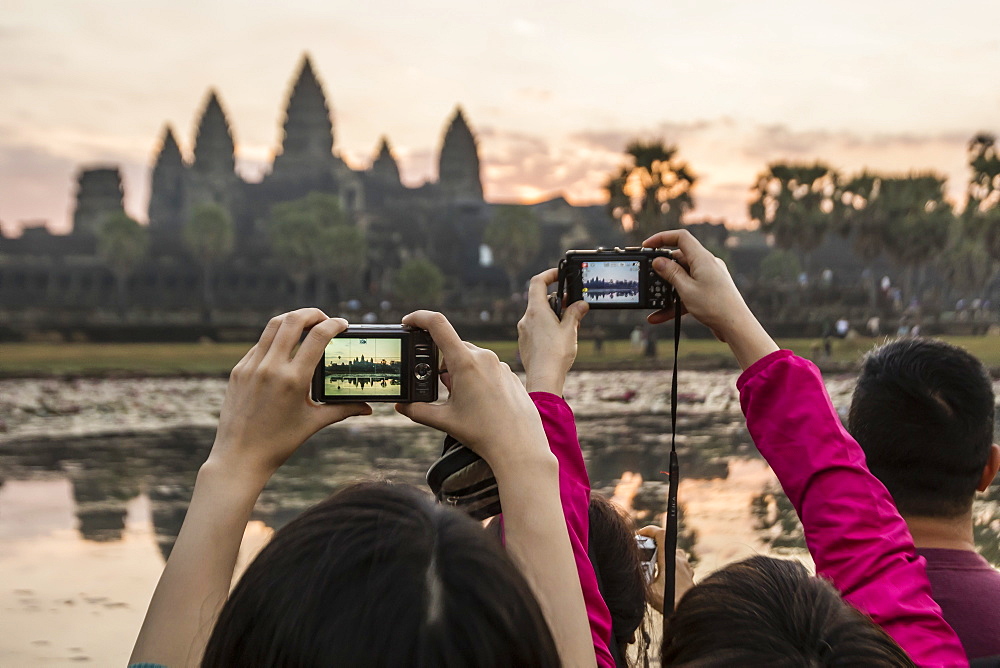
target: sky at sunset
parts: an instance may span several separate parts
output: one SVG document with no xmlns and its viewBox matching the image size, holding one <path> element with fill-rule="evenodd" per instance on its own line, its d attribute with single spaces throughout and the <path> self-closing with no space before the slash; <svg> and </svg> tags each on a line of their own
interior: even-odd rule
<svg viewBox="0 0 1000 668">
<path fill-rule="evenodd" d="M 355 168 L 368 166 L 381 136 L 388 135 L 408 186 L 436 178 L 436 158 L 445 124 L 459 103 L 478 137 L 486 196 L 489 201 L 534 201 L 560 192 L 577 204 L 602 202 L 602 185 L 631 138 L 661 138 L 676 145 L 699 177 L 693 219 L 710 218 L 745 224 L 747 191 L 768 162 L 825 160 L 840 170 L 937 170 L 949 176 L 951 193 L 959 199 L 967 177 L 965 145 L 976 131 L 1000 131 L 1000 3 L 968 0 L 935 3 L 893 0 L 816 3 L 798 1 L 524 2 L 437 0 L 433 2 L 161 0 L 0 0 L 0 223 L 12 234 L 26 221 L 46 221 L 54 231 L 68 231 L 77 171 L 84 166 L 115 164 L 123 169 L 128 211 L 145 221 L 149 170 L 165 124 L 173 125 L 185 155 L 190 156 L 196 122 L 209 87 L 217 88 L 236 137 L 239 171 L 250 180 L 258 179 L 277 149 L 285 101 L 302 53 L 309 51 L 333 109 L 336 150 Z"/>
</svg>

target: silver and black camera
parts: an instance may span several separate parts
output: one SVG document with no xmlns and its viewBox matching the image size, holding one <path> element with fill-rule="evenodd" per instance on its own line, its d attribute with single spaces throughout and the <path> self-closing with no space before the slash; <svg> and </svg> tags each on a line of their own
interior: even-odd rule
<svg viewBox="0 0 1000 668">
<path fill-rule="evenodd" d="M 636 535 L 635 537 L 640 557 L 640 567 L 647 583 L 651 583 L 654 578 L 657 564 L 657 546 L 654 539 L 646 536 Z"/>
<path fill-rule="evenodd" d="M 313 401 L 329 403 L 364 401 L 371 402 L 434 402 L 438 396 L 438 350 L 428 331 L 404 325 L 373 324 L 369 325 L 352 325 L 332 339 L 327 346 L 314 374 L 311 393 Z"/>
<path fill-rule="evenodd" d="M 559 300 L 566 305 L 582 300 L 588 303 L 591 309 L 661 309 L 672 303 L 670 284 L 659 276 L 652 268 L 652 261 L 658 257 L 671 257 L 671 250 L 666 248 L 617 247 L 589 250 L 569 250 L 559 265 Z"/>
</svg>

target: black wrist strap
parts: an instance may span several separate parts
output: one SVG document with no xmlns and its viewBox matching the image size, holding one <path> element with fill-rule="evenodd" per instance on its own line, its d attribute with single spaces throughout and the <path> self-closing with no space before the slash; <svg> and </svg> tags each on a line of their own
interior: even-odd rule
<svg viewBox="0 0 1000 668">
<path fill-rule="evenodd" d="M 669 474 L 667 504 L 665 521 L 664 564 L 663 621 L 664 633 L 661 648 L 661 657 L 666 647 L 666 628 L 667 620 L 674 610 L 675 586 L 675 556 L 678 539 L 678 514 L 677 495 L 679 480 L 678 460 L 676 450 L 678 391 L 678 358 L 682 309 L 680 300 L 675 289 L 671 289 L 674 308 L 674 354 L 671 385 L 671 448 L 669 458 Z"/>
</svg>

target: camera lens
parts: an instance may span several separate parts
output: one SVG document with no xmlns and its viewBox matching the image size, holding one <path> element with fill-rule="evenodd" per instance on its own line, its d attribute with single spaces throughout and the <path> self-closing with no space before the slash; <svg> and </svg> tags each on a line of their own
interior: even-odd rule
<svg viewBox="0 0 1000 668">
<path fill-rule="evenodd" d="M 426 363 L 417 363 L 414 368 L 414 375 L 416 379 L 421 381 L 426 380 L 430 377 L 431 373 L 431 368 L 430 364 Z"/>
</svg>

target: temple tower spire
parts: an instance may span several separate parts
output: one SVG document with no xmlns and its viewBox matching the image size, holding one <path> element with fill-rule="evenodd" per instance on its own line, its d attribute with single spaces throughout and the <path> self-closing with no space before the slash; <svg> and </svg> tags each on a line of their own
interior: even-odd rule
<svg viewBox="0 0 1000 668">
<path fill-rule="evenodd" d="M 187 198 L 186 167 L 171 126 L 167 124 L 164 129 L 163 138 L 155 160 L 152 176 L 148 216 L 154 247 L 157 251 L 168 249 L 172 251 L 179 247 L 182 227 L 187 214 Z"/>
<path fill-rule="evenodd" d="M 234 141 L 229 124 L 216 91 L 213 89 L 209 91 L 209 96 L 199 122 L 194 147 L 193 169 L 198 175 L 213 173 L 232 173 L 235 168 L 235 152 Z"/>
<path fill-rule="evenodd" d="M 329 107 L 322 86 L 315 73 L 310 57 L 306 53 L 303 57 L 301 65 L 288 100 L 283 128 L 281 153 L 276 157 L 274 167 L 276 172 L 287 164 L 304 164 L 320 166 L 328 166 L 332 164 L 334 139 L 333 130 Z"/>
<path fill-rule="evenodd" d="M 476 140 L 466 121 L 460 105 L 456 110 L 444 135 L 439 161 L 439 184 L 446 197 L 465 200 L 471 199 L 480 201 L 484 198 L 480 174 L 480 164 Z"/>
<path fill-rule="evenodd" d="M 212 201 L 227 207 L 231 205 L 237 179 L 235 175 L 235 146 L 230 126 L 216 91 L 212 88 L 199 122 L 194 145 L 194 157 L 190 174 L 190 204 Z"/>
<path fill-rule="evenodd" d="M 371 167 L 371 172 L 374 176 L 382 181 L 396 185 L 401 185 L 400 173 L 397 162 L 393 155 L 387 138 L 383 136 Z"/>
<path fill-rule="evenodd" d="M 73 216 L 73 234 L 78 236 L 82 235 L 97 236 L 103 224 L 111 214 L 124 212 L 122 180 L 120 170 L 116 167 L 98 167 L 79 170 L 75 210 Z"/>
</svg>

